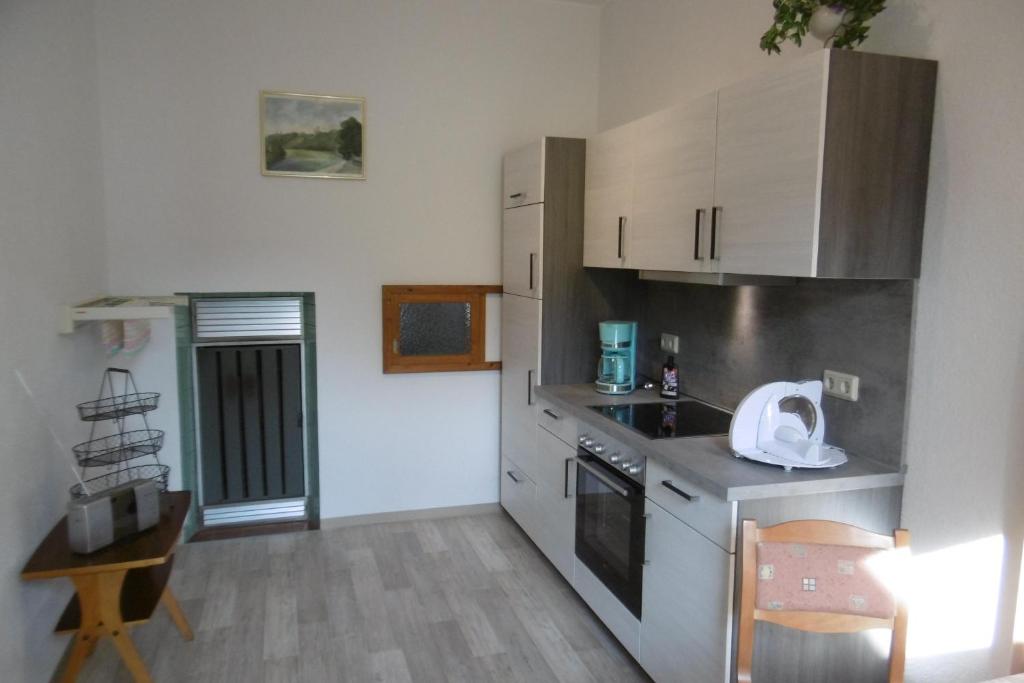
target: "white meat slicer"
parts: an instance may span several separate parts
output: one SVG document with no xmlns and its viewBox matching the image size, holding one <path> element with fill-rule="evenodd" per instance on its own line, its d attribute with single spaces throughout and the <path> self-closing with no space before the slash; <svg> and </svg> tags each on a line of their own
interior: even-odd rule
<svg viewBox="0 0 1024 683">
<path fill-rule="evenodd" d="M 825 421 L 821 406 L 822 382 L 816 380 L 800 382 L 775 382 L 764 385 L 749 393 L 739 405 L 733 417 L 730 429 L 730 447 L 736 456 L 783 467 L 787 470 L 794 468 L 830 468 L 847 463 L 847 457 L 843 449 L 824 444 Z"/>
</svg>

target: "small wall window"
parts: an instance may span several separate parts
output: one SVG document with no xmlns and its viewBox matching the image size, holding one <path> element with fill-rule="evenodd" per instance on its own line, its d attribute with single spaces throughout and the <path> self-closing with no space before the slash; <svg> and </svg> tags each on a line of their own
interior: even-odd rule
<svg viewBox="0 0 1024 683">
<path fill-rule="evenodd" d="M 383 371 L 387 373 L 498 370 L 502 365 L 496 358 L 496 350 L 487 348 L 497 343 L 488 344 L 488 336 L 487 307 L 488 294 L 497 299 L 501 294 L 501 286 L 473 285 L 384 285 L 382 289 L 383 315 Z"/>
</svg>

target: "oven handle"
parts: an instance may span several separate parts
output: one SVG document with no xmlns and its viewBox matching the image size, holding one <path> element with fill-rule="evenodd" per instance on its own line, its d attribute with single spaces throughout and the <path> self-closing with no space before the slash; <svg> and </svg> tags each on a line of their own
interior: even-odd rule
<svg viewBox="0 0 1024 683">
<path fill-rule="evenodd" d="M 612 480 L 610 477 L 581 458 L 577 457 L 577 465 L 584 468 L 596 478 L 620 496 L 628 498 L 630 495 L 630 490 Z"/>
</svg>

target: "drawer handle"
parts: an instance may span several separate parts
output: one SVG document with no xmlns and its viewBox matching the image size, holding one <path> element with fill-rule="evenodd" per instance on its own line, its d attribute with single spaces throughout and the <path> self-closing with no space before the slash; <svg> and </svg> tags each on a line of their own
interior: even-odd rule
<svg viewBox="0 0 1024 683">
<path fill-rule="evenodd" d="M 561 419 L 561 416 L 560 416 L 551 410 L 549 409 L 545 409 L 544 408 L 543 413 L 547 415 L 553 419 L 557 420 Z"/>
<path fill-rule="evenodd" d="M 524 193 L 520 192 L 519 192 L 509 195 L 510 200 L 511 199 L 517 199 L 522 197 Z"/>
<path fill-rule="evenodd" d="M 506 472 L 507 476 L 514 482 L 518 484 L 522 483 L 522 480 L 517 478 L 514 473 L 514 472 L 510 470 Z"/>
<path fill-rule="evenodd" d="M 689 494 L 673 485 L 672 480 L 666 480 L 661 482 L 662 485 L 671 491 L 682 497 L 689 502 L 697 502 L 701 499 L 699 495 Z"/>
</svg>

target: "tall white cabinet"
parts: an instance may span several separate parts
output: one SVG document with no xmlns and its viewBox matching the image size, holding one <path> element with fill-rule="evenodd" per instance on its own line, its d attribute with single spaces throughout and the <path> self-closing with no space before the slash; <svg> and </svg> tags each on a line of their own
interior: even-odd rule
<svg viewBox="0 0 1024 683">
<path fill-rule="evenodd" d="M 550 406 L 538 406 L 532 390 L 536 385 L 593 382 L 598 355 L 597 322 L 615 317 L 612 294 L 624 288 L 615 286 L 633 278 L 628 273 L 588 272 L 583 268 L 584 169 L 587 152 L 586 140 L 548 137 L 507 154 L 504 159 L 502 283 L 501 483 L 499 496 L 503 506 L 566 577 L 571 578 L 573 548 L 575 424 Z"/>
</svg>

